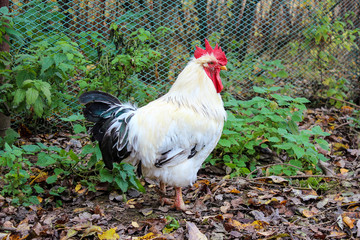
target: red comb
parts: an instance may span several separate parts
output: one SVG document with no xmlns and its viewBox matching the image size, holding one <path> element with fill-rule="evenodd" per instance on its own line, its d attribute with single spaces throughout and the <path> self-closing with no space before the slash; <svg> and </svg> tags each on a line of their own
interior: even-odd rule
<svg viewBox="0 0 360 240">
<path fill-rule="evenodd" d="M 196 46 L 196 49 L 194 53 L 194 57 L 197 59 L 207 54 L 211 55 L 212 54 L 213 54 L 221 65 L 224 66 L 227 64 L 227 59 L 224 52 L 221 49 L 217 43 L 214 49 L 212 48 L 207 39 L 205 39 L 205 49 L 203 49 L 199 47 Z"/>
</svg>

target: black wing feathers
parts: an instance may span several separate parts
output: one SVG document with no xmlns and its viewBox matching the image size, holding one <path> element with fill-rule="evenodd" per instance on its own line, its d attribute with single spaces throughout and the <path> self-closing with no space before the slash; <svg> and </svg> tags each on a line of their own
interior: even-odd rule
<svg viewBox="0 0 360 240">
<path fill-rule="evenodd" d="M 185 150 L 181 151 L 178 153 L 172 156 L 170 155 L 169 157 L 169 153 L 174 149 L 169 149 L 171 150 L 166 151 L 160 154 L 162 155 L 157 159 L 155 163 L 155 167 L 160 168 L 165 165 L 165 164 L 169 162 L 176 157 L 183 154 L 186 154 L 187 151 Z M 190 150 L 190 154 L 188 155 L 187 159 L 189 159 L 195 156 L 198 152 L 198 150 L 196 150 L 197 144 L 195 144 L 193 148 Z"/>
</svg>

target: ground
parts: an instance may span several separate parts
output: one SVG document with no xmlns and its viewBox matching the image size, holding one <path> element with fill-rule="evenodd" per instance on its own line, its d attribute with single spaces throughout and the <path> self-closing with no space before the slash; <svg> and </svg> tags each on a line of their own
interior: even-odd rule
<svg viewBox="0 0 360 240">
<path fill-rule="evenodd" d="M 145 194 L 132 190 L 125 195 L 111 189 L 105 184 L 98 184 L 95 192 L 88 191 L 84 186 L 79 185 L 72 179 L 63 179 L 69 187 L 70 195 L 60 196 L 62 207 L 56 206 L 52 198 L 46 199 L 49 203 L 39 206 L 15 207 L 8 204 L 9 199 L 0 196 L 0 239 L 205 239 L 351 239 L 360 239 L 360 190 L 359 186 L 360 170 L 358 145 L 359 135 L 354 128 L 350 128 L 349 117 L 345 117 L 339 110 L 315 109 L 307 112 L 307 122 L 301 126 L 313 125 L 322 121 L 322 128 L 332 132 L 328 139 L 332 147 L 331 151 L 325 154 L 330 158 L 323 175 L 313 175 L 304 171 L 293 177 L 277 176 L 265 176 L 259 173 L 255 178 L 239 177 L 231 178 L 226 173 L 224 165 L 207 166 L 199 172 L 197 181 L 194 185 L 183 189 L 185 203 L 189 205 L 189 210 L 184 212 L 177 211 L 168 206 L 161 206 L 156 186 L 154 182 L 142 180 L 146 190 Z M 274 164 L 262 165 L 260 169 L 265 170 Z M 174 195 L 174 190 L 168 187 L 168 196 Z M 299 183 L 312 181 L 317 183 L 305 185 Z"/>
</svg>

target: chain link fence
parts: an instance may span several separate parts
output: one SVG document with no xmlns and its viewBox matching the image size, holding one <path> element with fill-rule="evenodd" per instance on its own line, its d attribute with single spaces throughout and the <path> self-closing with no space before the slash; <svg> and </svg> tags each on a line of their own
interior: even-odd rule
<svg viewBox="0 0 360 240">
<path fill-rule="evenodd" d="M 195 46 L 202 46 L 206 37 L 213 46 L 217 41 L 229 58 L 228 72 L 222 77 L 226 91 L 232 93 L 235 97 L 243 99 L 251 96 L 252 86 L 265 83 L 271 78 L 270 84 L 283 86 L 286 91 L 292 90 L 294 94 L 310 97 L 315 95 L 324 88 L 337 88 L 341 91 L 353 90 L 352 94 L 359 96 L 360 69 L 359 54 L 360 38 L 354 30 L 360 27 L 360 2 L 356 0 L 235 0 L 134 0 L 130 1 L 114 0 L 10 0 L 10 8 L 14 14 L 14 20 L 18 27 L 26 25 L 27 30 L 40 36 L 45 33 L 64 34 L 78 44 L 80 50 L 95 67 L 99 62 L 99 41 L 104 42 L 114 38 L 114 25 L 123 38 L 142 28 L 153 35 L 155 39 L 149 46 L 160 53 L 160 57 L 144 70 L 135 72 L 128 78 L 136 78 L 141 84 L 126 81 L 116 93 L 120 96 L 123 92 L 124 98 L 144 103 L 147 96 L 141 93 L 147 88 L 152 88 L 151 97 L 155 98 L 165 93 L 192 56 Z M 65 99 L 67 108 L 53 114 L 52 121 L 80 110 L 77 100 L 78 87 L 70 87 L 66 91 L 74 97 Z M 26 52 L 32 38 L 28 37 L 23 44 L 10 50 L 14 52 Z M 80 71 L 76 78 L 68 80 L 70 86 L 84 76 Z"/>
</svg>

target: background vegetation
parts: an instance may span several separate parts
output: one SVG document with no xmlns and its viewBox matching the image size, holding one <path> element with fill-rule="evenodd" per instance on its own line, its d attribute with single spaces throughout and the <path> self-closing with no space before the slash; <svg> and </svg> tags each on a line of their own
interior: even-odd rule
<svg viewBox="0 0 360 240">
<path fill-rule="evenodd" d="M 215 152 L 207 161 L 211 164 L 225 163 L 227 173 L 233 176 L 253 176 L 263 152 L 267 151 L 281 159 L 280 163 L 264 170 L 265 174 L 296 175 L 298 170 L 322 173 L 318 162 L 329 160 L 323 153 L 329 149 L 326 132 L 318 125 L 307 129 L 299 128 L 311 100 L 314 107 L 324 103 L 340 108 L 347 102 L 359 103 L 359 47 L 360 7 L 357 1 L 316 1 L 308 0 L 286 1 L 281 0 L 229 1 L 180 0 L 164 1 L 104 1 L 84 0 L 62 1 L 25 1 L 13 0 L 9 7 L 0 8 L 0 29 L 2 48 L 0 59 L 0 112 L 13 118 L 13 130 L 9 129 L 1 140 L 0 173 L 2 190 L 0 194 L 11 197 L 13 204 L 38 204 L 41 200 L 35 195 L 47 193 L 59 206 L 62 202 L 56 197 L 66 191 L 66 187 L 59 184 L 70 175 L 78 176 L 80 184 L 94 192 L 97 181 L 108 182 L 124 192 L 131 187 L 143 191 L 143 187 L 133 173 L 133 168 L 125 164 L 116 165 L 114 174 L 104 169 L 98 147 L 88 141 L 81 145 L 80 152 L 40 142 L 25 144 L 17 140 L 19 132 L 22 138 L 30 131 L 48 133 L 70 132 L 73 140 L 86 139 L 86 125 L 79 113 L 81 108 L 76 99 L 84 91 L 96 89 L 114 94 L 124 101 L 138 102 L 140 106 L 158 97 L 167 91 L 192 55 L 195 45 L 201 46 L 205 37 L 214 45 L 218 41 L 229 59 L 228 71 L 222 77 L 226 87 L 223 97 L 229 116 L 223 135 Z M 37 183 L 35 179 L 47 179 Z M 359 117 L 355 110 L 354 117 Z"/>
</svg>

